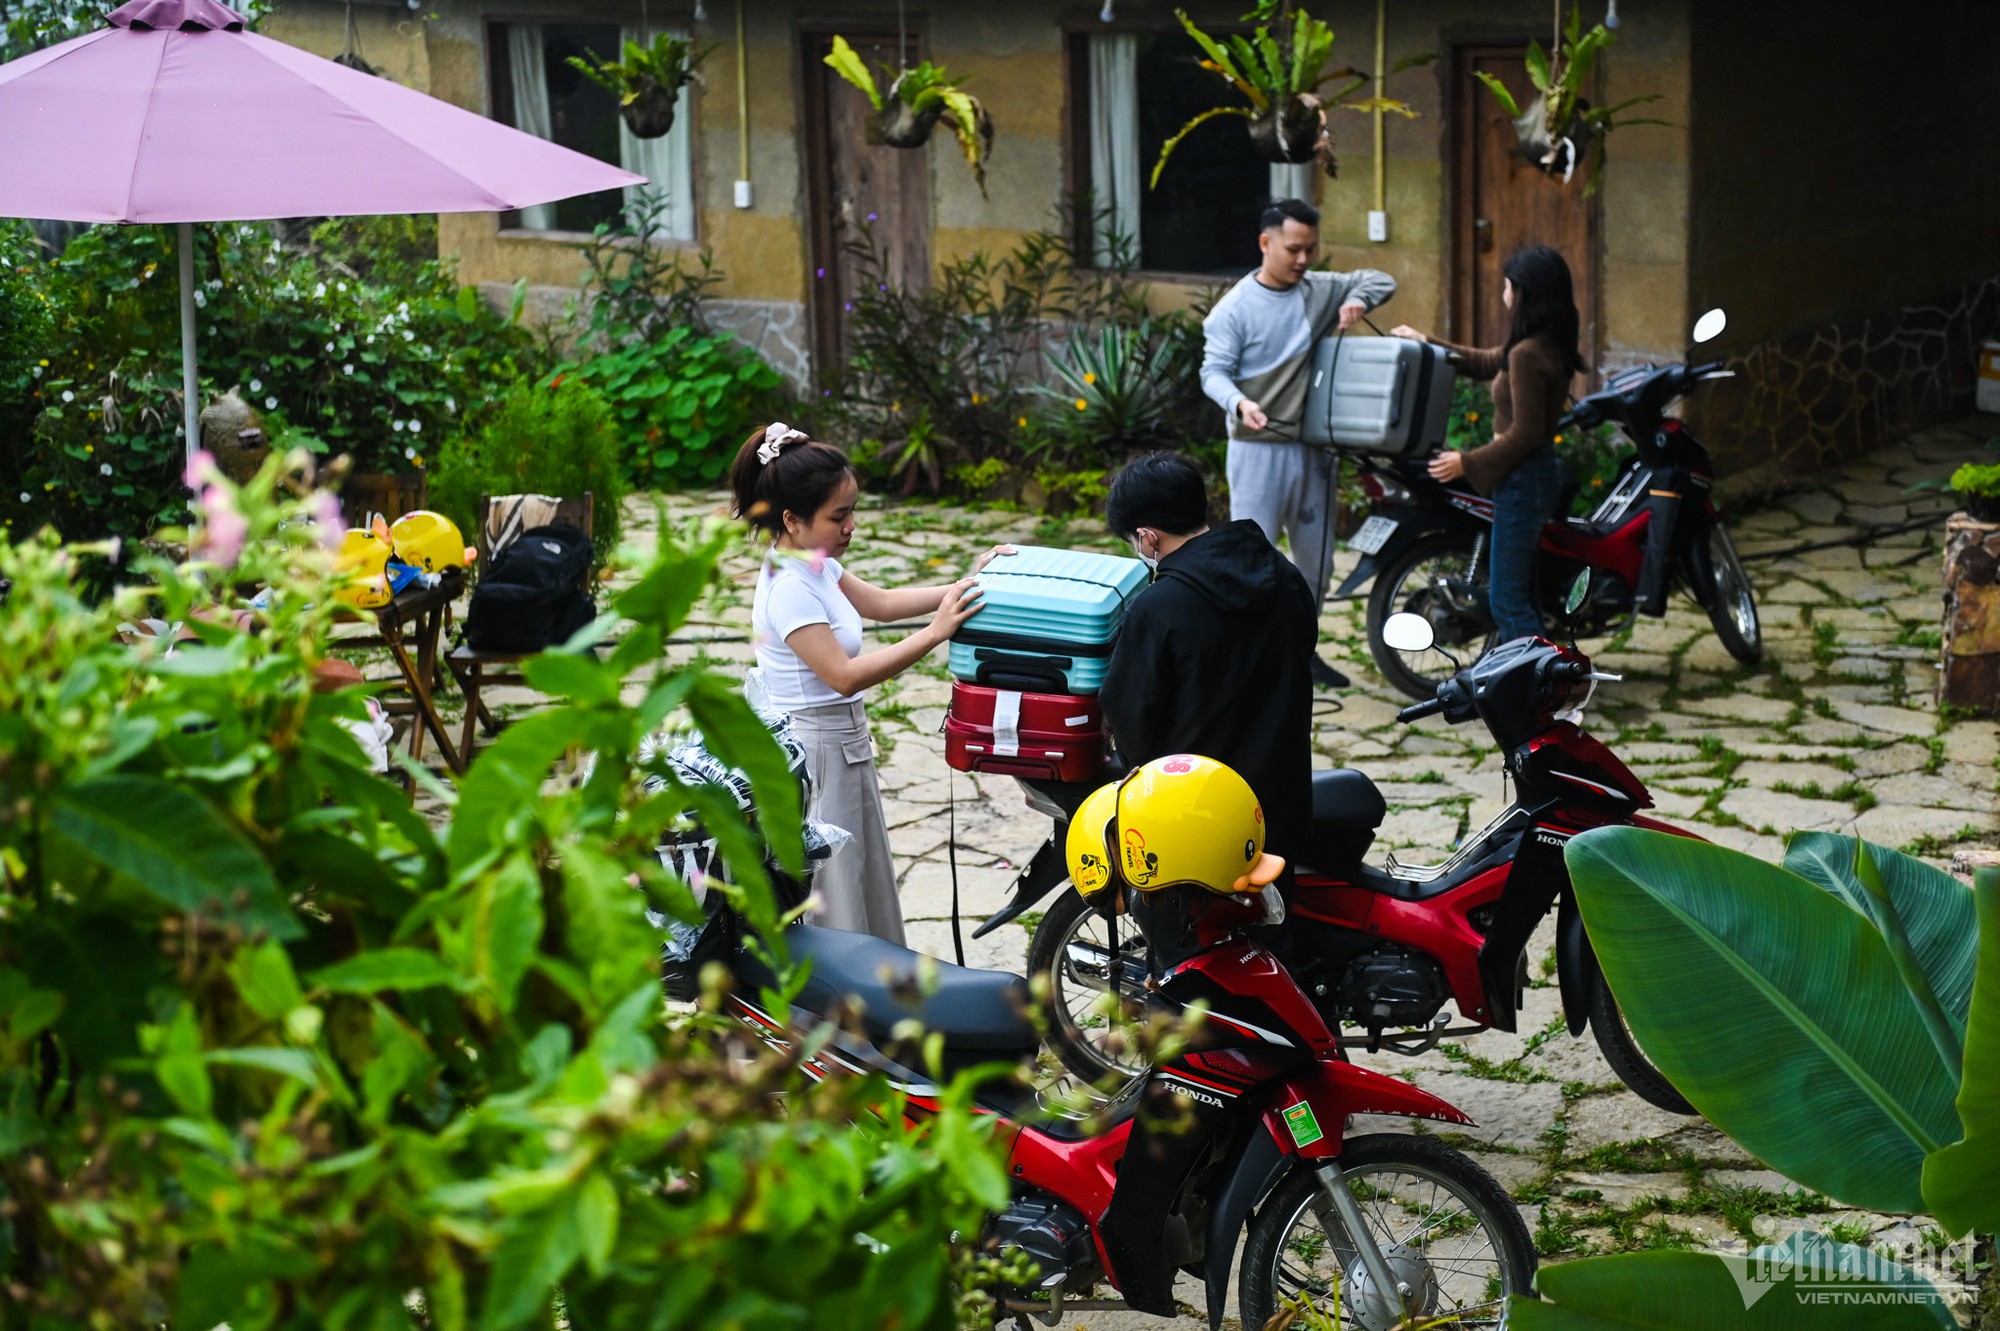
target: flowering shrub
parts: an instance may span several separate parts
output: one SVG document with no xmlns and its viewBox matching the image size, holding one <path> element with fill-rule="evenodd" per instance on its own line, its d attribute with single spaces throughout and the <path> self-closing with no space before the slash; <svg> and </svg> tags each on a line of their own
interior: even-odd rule
<svg viewBox="0 0 2000 1331">
<path fill-rule="evenodd" d="M 721 843 L 730 880 L 712 880 L 785 957 L 759 834 L 710 788 L 649 793 L 629 756 L 661 718 L 680 711 L 719 757 L 749 773 L 777 859 L 800 868 L 799 795 L 778 749 L 731 682 L 698 665 L 668 665 L 664 646 L 705 592 L 734 533 L 719 529 L 683 544 L 665 526 L 655 561 L 611 606 L 632 628 L 609 657 L 542 655 L 526 671 L 560 706 L 520 721 L 475 760 L 442 835 L 413 813 L 401 791 L 372 773 L 340 719 L 361 716 L 358 698 L 311 688 L 335 608 L 314 497 L 266 498 L 299 456 L 274 460 L 242 491 L 197 467 L 203 515 L 194 562 L 135 561 L 144 583 L 92 605 L 75 586 L 79 549 L 42 537 L 0 546 L 0 576 L 13 580 L 0 630 L 0 960 L 0 1328 L 230 1325 L 239 1331 L 550 1326 L 557 1292 L 573 1327 L 785 1325 L 953 1327 L 950 1275 L 983 1211 L 1005 1201 L 1006 1177 L 958 1082 L 920 1133 L 904 1129 L 895 1096 L 875 1078 L 816 1087 L 794 1061 L 706 1018 L 666 1021 L 648 904 L 692 918 L 693 899 L 654 854 L 660 831 L 694 802 Z M 118 644 L 118 622 L 152 610 L 198 633 L 169 654 Z M 546 790 L 552 764 L 578 747 L 600 755 L 588 782 Z M 277 592 L 239 628 L 233 588 L 260 581 Z"/>
<path fill-rule="evenodd" d="M 420 264 L 406 286 L 390 288 L 356 280 L 316 248 L 287 246 L 271 226 L 226 224 L 197 230 L 197 347 L 205 392 L 239 386 L 279 443 L 291 432 L 314 447 L 353 454 L 358 470 L 408 470 L 483 407 L 490 388 L 542 367 L 534 337 L 513 318 L 494 313 L 437 261 Z M 20 287 L 46 300 L 47 322 L 37 327 L 29 378 L 9 390 L 8 369 L 0 362 L 0 389 L 10 406 L 33 413 L 26 439 L 8 451 L 11 474 L 0 496 L 0 518 L 19 532 L 51 521 L 69 537 L 142 536 L 173 514 L 185 498 L 177 484 L 183 452 L 177 265 L 171 231 L 154 227 L 92 227 L 53 259 L 10 248 L 11 286 L 0 287 L 0 309 L 13 309 L 6 291 Z"/>
</svg>

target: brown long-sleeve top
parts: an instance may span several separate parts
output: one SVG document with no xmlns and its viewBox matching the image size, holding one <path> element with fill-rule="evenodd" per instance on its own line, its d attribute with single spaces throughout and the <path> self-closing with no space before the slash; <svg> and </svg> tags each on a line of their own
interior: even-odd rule
<svg viewBox="0 0 2000 1331">
<path fill-rule="evenodd" d="M 1469 378 L 1492 381 L 1495 436 L 1488 444 L 1461 452 L 1466 478 L 1480 494 L 1490 496 L 1499 483 L 1530 453 L 1551 442 L 1555 423 L 1563 414 L 1571 375 L 1557 351 L 1542 337 L 1531 337 L 1517 344 L 1503 359 L 1502 348 L 1469 348 L 1433 338 L 1429 340 L 1457 354 L 1457 372 Z"/>
</svg>

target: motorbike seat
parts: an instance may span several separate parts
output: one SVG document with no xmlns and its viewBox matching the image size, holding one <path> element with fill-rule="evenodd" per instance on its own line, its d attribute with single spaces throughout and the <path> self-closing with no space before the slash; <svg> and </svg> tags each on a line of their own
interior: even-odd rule
<svg viewBox="0 0 2000 1331">
<path fill-rule="evenodd" d="M 943 1034 L 947 1048 L 1007 1056 L 1032 1054 L 1040 1039 L 1026 1015 L 1032 999 L 1025 979 L 1007 972 L 963 968 L 941 961 L 936 962 L 936 988 L 925 994 L 918 980 L 919 954 L 874 936 L 797 923 L 786 930 L 786 939 L 795 962 L 812 962 L 812 975 L 794 1003 L 817 1014 L 829 1013 L 844 996 L 862 1004 L 861 1027 L 872 1041 L 887 1042 L 895 1025 L 913 1017 L 927 1030 Z M 769 972 L 745 951 L 739 968 L 747 984 L 773 984 Z"/>
<path fill-rule="evenodd" d="M 1370 778 L 1356 769 L 1336 769 L 1312 774 L 1312 835 L 1304 859 L 1306 865 L 1326 871 L 1358 864 L 1372 844 L 1374 834 L 1387 814 L 1386 800 Z"/>
</svg>

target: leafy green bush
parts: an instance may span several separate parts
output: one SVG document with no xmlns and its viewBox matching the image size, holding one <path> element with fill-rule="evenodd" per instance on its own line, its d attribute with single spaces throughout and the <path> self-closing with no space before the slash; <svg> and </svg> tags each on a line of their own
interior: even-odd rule
<svg viewBox="0 0 2000 1331">
<path fill-rule="evenodd" d="M 26 438 L 40 406 L 34 395 L 52 344 L 53 318 L 46 295 L 33 279 L 39 265 L 33 235 L 22 222 L 0 221 L 0 482 L 18 488 Z"/>
<path fill-rule="evenodd" d="M 545 385 L 521 380 L 499 401 L 490 421 L 474 433 L 453 438 L 439 454 L 429 481 L 430 504 L 457 523 L 469 542 L 475 538 L 480 496 L 525 493 L 573 497 L 589 492 L 594 496 L 593 538 L 599 564 L 615 553 L 622 531 L 620 508 L 625 491 L 612 417 L 603 398 L 579 378 L 559 376 Z"/>
<path fill-rule="evenodd" d="M 1958 494 L 1985 497 L 2000 497 L 2000 465 L 1966 463 L 1957 468 L 1950 478 L 1949 489 Z"/>
<path fill-rule="evenodd" d="M 0 1012 L 0 1326 L 367 1330 L 546 1327 L 559 1294 L 571 1326 L 878 1326 L 887 1308 L 908 1328 L 951 1328 L 950 1271 L 1007 1181 L 960 1082 L 919 1132 L 879 1078 L 816 1087 L 791 1055 L 723 1034 L 711 1018 L 665 1022 L 650 905 L 692 918 L 695 903 L 655 856 L 659 832 L 693 801 L 724 844 L 726 891 L 784 958 L 760 837 L 796 872 L 800 798 L 778 749 L 731 682 L 700 665 L 669 665 L 664 645 L 704 593 L 735 534 L 719 528 L 686 545 L 665 534 L 656 560 L 612 607 L 633 627 L 610 657 L 542 655 L 526 668 L 562 704 L 510 727 L 462 779 L 448 833 L 435 833 L 365 761 L 339 720 L 359 716 L 358 700 L 310 688 L 333 612 L 326 551 L 308 535 L 312 501 L 260 499 L 298 458 L 274 460 L 252 487 L 209 486 L 201 563 L 142 562 L 146 583 L 95 606 L 76 593 L 77 550 L 38 539 L 0 546 L 0 575 L 13 581 L 0 637 Z M 754 830 L 709 790 L 649 793 L 626 754 L 678 707 L 718 756 L 750 773 L 764 817 Z M 119 619 L 148 608 L 194 625 L 201 638 L 164 656 L 116 642 Z M 282 589 L 249 632 L 234 627 L 231 587 L 261 581 Z M 588 782 L 544 790 L 553 763 L 578 747 L 600 756 Z"/>
<path fill-rule="evenodd" d="M 732 334 L 704 332 L 685 324 L 661 331 L 650 340 L 624 342 L 612 350 L 562 364 L 554 376 L 586 383 L 599 392 L 610 409 L 626 474 L 638 488 L 676 488 L 688 482 L 712 486 L 723 477 L 752 426 L 772 418 L 782 383 L 779 374 Z"/>
</svg>

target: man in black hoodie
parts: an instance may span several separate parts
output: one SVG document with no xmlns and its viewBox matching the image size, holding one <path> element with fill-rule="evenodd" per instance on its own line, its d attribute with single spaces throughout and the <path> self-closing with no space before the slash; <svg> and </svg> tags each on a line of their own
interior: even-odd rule
<svg viewBox="0 0 2000 1331">
<path fill-rule="evenodd" d="M 1210 530 L 1205 485 L 1199 470 L 1179 454 L 1153 453 L 1126 465 L 1112 481 L 1106 507 L 1107 523 L 1155 570 L 1154 581 L 1129 604 L 1101 691 L 1102 705 L 1122 758 L 1133 766 L 1172 753 L 1194 753 L 1226 763 L 1249 781 L 1268 819 L 1267 849 L 1293 864 L 1309 841 L 1311 820 L 1310 661 L 1318 638 L 1313 592 L 1295 565 L 1278 552 L 1254 521 L 1241 520 Z"/>
</svg>

